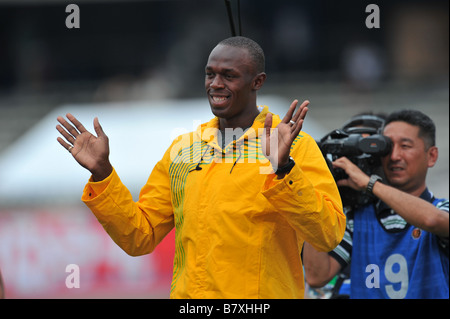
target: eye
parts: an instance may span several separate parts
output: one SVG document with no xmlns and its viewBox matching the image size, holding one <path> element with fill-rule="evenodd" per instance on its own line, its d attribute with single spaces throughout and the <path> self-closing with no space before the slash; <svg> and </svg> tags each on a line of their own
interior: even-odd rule
<svg viewBox="0 0 450 319">
<path fill-rule="evenodd" d="M 226 74 L 225 77 L 227 79 L 233 79 L 234 77 L 234 76 L 230 74 Z"/>
</svg>

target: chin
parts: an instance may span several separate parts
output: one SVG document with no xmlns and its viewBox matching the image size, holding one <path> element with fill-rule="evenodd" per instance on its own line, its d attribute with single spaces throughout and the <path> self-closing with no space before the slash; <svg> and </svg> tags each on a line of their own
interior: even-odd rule
<svg viewBox="0 0 450 319">
<path fill-rule="evenodd" d="M 227 107 L 217 107 L 213 105 L 210 104 L 212 114 L 220 118 L 228 118 L 227 114 L 229 113 Z"/>
<path fill-rule="evenodd" d="M 224 114 L 223 110 L 215 108 L 212 105 L 211 108 L 211 112 L 212 112 L 214 116 L 221 118 L 225 117 L 224 116 Z"/>
<path fill-rule="evenodd" d="M 404 179 L 400 178 L 390 177 L 392 176 L 387 176 L 387 179 L 390 185 L 397 188 L 401 189 L 404 185 L 406 185 L 408 181 Z"/>
</svg>

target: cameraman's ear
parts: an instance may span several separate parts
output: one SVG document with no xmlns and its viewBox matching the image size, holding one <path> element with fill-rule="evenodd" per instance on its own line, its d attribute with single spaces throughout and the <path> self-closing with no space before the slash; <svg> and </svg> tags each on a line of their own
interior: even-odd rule
<svg viewBox="0 0 450 319">
<path fill-rule="evenodd" d="M 435 163 L 437 162 L 438 156 L 438 148 L 435 146 L 431 146 L 427 151 L 428 162 L 428 166 L 429 168 L 434 167 Z"/>
</svg>

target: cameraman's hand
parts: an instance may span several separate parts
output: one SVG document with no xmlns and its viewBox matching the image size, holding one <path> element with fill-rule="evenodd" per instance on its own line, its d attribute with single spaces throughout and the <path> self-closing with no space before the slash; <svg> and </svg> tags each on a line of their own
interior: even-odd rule
<svg viewBox="0 0 450 319">
<path fill-rule="evenodd" d="M 350 187 L 358 191 L 363 191 L 366 189 L 370 179 L 370 177 L 368 176 L 358 167 L 347 158 L 345 157 L 341 157 L 336 160 L 332 163 L 333 167 L 341 168 L 345 171 L 349 178 L 337 181 L 337 186 L 345 186 Z"/>
</svg>

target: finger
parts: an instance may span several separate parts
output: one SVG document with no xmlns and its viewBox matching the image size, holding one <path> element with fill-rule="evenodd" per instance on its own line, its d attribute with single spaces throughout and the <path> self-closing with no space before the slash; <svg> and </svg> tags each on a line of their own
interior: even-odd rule
<svg viewBox="0 0 450 319">
<path fill-rule="evenodd" d="M 266 153 L 265 155 L 269 156 L 270 154 L 270 139 L 272 123 L 272 114 L 270 113 L 269 112 L 266 116 L 264 125 L 264 129 L 265 139 L 263 140 L 263 144 L 264 142 L 266 147 L 265 152 Z"/>
<path fill-rule="evenodd" d="M 294 128 L 292 132 L 291 133 L 294 138 L 299 134 L 302 128 L 304 120 L 302 119 L 298 121 L 297 120 L 294 126 L 293 124 L 293 128 Z"/>
<path fill-rule="evenodd" d="M 80 134 L 77 130 L 76 128 L 66 121 L 63 117 L 59 116 L 58 115 L 57 119 L 60 124 L 75 138 Z"/>
<path fill-rule="evenodd" d="M 66 115 L 69 120 L 73 123 L 80 133 L 86 132 L 87 131 L 83 125 L 76 119 L 76 117 L 69 113 Z"/>
<path fill-rule="evenodd" d="M 348 158 L 343 156 L 344 157 L 341 157 L 332 162 L 333 167 L 344 168 L 346 167 L 348 163 L 351 163 L 349 159 L 348 161 Z"/>
<path fill-rule="evenodd" d="M 347 179 L 340 179 L 342 180 L 338 180 L 336 183 L 337 186 L 342 186 L 349 187 L 350 183 L 349 185 L 349 180 Z"/>
<path fill-rule="evenodd" d="M 344 165 L 342 161 L 340 161 L 340 157 L 339 159 L 337 159 L 334 161 L 332 163 L 333 168 L 343 168 L 343 164 Z"/>
<path fill-rule="evenodd" d="M 309 101 L 304 101 L 297 112 L 296 113 L 291 121 L 291 123 L 293 122 L 294 123 L 291 128 L 291 133 L 294 138 L 299 134 L 303 126 L 304 120 L 308 111 L 308 109 Z"/>
<path fill-rule="evenodd" d="M 292 119 L 295 122 L 299 122 L 297 121 L 305 119 L 307 113 L 309 109 L 308 110 L 308 106 L 310 102 L 307 100 L 305 100 L 300 106 L 296 113 L 295 114 Z"/>
<path fill-rule="evenodd" d="M 291 104 L 288 111 L 284 117 L 282 121 L 284 123 L 288 124 L 290 120 L 291 120 L 295 110 L 298 103 L 298 101 L 296 98 Z"/>
<path fill-rule="evenodd" d="M 73 149 L 73 146 L 67 143 L 60 137 L 58 137 L 57 140 L 62 146 L 63 147 L 68 151 L 70 152 L 71 146 Z"/>
<path fill-rule="evenodd" d="M 95 117 L 93 122 L 94 128 L 95 131 L 98 137 L 102 136 L 106 136 L 106 134 L 104 132 L 102 127 L 99 122 L 98 117 Z"/>
<path fill-rule="evenodd" d="M 267 128 L 270 136 L 270 130 L 272 126 L 272 115 L 271 113 L 267 113 L 265 120 L 264 127 L 266 130 Z"/>
<path fill-rule="evenodd" d="M 57 125 L 56 128 L 59 132 L 67 141 L 73 145 L 75 142 L 75 138 L 71 135 L 63 128 L 59 125 Z"/>
<path fill-rule="evenodd" d="M 306 107 L 304 108 L 303 108 L 301 113 L 299 114 L 299 118 L 297 118 L 293 121 L 297 124 L 294 125 L 295 128 L 294 131 L 296 135 L 299 133 L 302 128 L 304 121 L 305 118 L 308 111 L 308 108 Z"/>
</svg>

